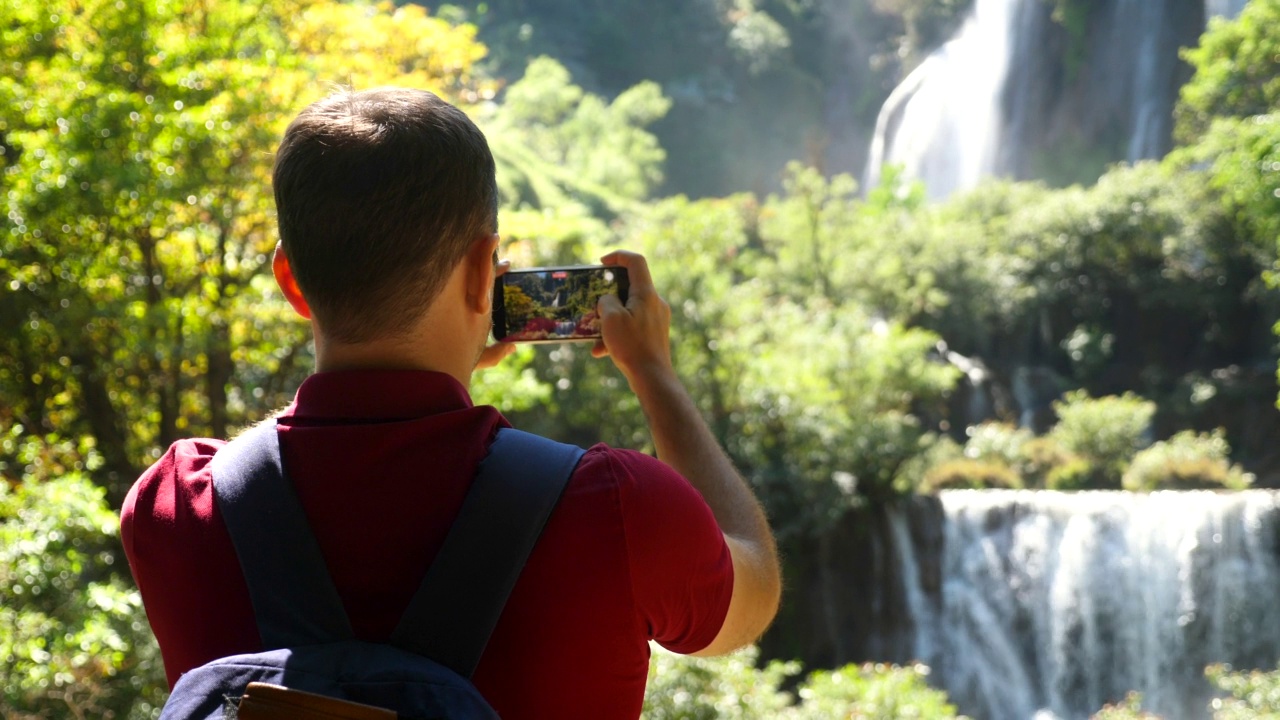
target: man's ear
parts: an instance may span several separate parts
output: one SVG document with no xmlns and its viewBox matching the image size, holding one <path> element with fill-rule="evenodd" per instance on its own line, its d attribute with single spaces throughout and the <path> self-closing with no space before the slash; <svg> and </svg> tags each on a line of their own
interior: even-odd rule
<svg viewBox="0 0 1280 720">
<path fill-rule="evenodd" d="M 304 318 L 310 320 L 312 315 L 309 306 L 302 293 L 294 276 L 285 253 L 281 245 L 277 244 L 273 257 L 272 268 L 277 283 L 288 301 L 298 314 Z"/>
<path fill-rule="evenodd" d="M 466 270 L 466 296 L 468 309 L 480 314 L 488 315 L 491 311 L 493 287 L 496 270 L 496 256 L 501 236 L 493 234 L 476 240 L 468 251 L 464 259 Z"/>
</svg>

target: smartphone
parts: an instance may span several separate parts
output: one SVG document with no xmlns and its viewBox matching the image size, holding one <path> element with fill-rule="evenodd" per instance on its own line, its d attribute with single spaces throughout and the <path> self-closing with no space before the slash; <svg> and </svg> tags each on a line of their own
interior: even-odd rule
<svg viewBox="0 0 1280 720">
<path fill-rule="evenodd" d="M 617 266 L 574 266 L 509 270 L 495 280 L 493 305 L 493 335 L 498 342 L 559 342 L 596 339 L 600 337 L 600 323 L 596 308 L 599 298 L 606 294 L 615 293 L 625 304 L 629 286 L 625 268 Z"/>
</svg>

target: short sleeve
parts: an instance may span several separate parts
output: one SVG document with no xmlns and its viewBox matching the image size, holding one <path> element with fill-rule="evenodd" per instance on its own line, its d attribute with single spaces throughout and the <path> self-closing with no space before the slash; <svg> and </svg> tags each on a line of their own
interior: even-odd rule
<svg viewBox="0 0 1280 720">
<path fill-rule="evenodd" d="M 213 659 L 260 646 L 249 597 L 231 541 L 217 513 L 212 488 L 210 461 L 223 442 L 197 439 L 178 441 L 140 477 L 128 494 L 121 512 L 121 540 L 133 575 L 143 599 L 149 622 L 160 646 L 170 686 L 185 671 Z"/>
<path fill-rule="evenodd" d="M 732 559 L 723 535 L 702 495 L 684 478 L 663 462 L 633 451 L 610 450 L 610 460 L 619 489 L 625 539 L 636 608 L 652 639 L 673 652 L 687 654 L 706 648 L 718 634 L 727 613 L 733 587 Z"/>
</svg>

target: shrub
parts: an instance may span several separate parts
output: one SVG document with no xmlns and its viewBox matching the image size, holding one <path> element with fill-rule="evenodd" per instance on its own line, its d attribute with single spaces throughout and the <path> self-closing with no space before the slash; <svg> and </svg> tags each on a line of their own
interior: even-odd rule
<svg viewBox="0 0 1280 720">
<path fill-rule="evenodd" d="M 1100 468 L 1088 460 L 1078 457 L 1052 469 L 1045 478 L 1045 487 L 1051 490 L 1066 491 L 1083 490 L 1114 489 L 1109 475 L 1103 473 Z"/>
<path fill-rule="evenodd" d="M 1026 443 L 1034 439 L 1033 433 L 1029 430 L 1002 423 L 989 422 L 970 427 L 967 431 L 968 439 L 964 447 L 965 456 L 974 460 L 999 462 L 1011 467 L 1017 462 Z"/>
<path fill-rule="evenodd" d="M 1127 491 L 1144 492 L 1159 489 L 1246 489 L 1251 483 L 1253 477 L 1229 461 L 1230 449 L 1223 430 L 1207 434 L 1190 431 L 1179 433 L 1168 440 L 1156 443 L 1136 455 L 1123 477 L 1123 486 Z"/>
<path fill-rule="evenodd" d="M 1145 712 L 1141 708 L 1141 694 L 1131 691 L 1119 705 L 1107 704 L 1091 717 L 1090 720 L 1160 720 L 1159 716 Z"/>
<path fill-rule="evenodd" d="M 13 491 L 0 479 L 0 716 L 14 719 L 54 717 L 135 718 L 153 717 L 163 701 L 165 684 L 159 657 L 136 591 L 116 574 L 117 518 L 106 506 L 103 490 L 76 474 L 57 479 L 23 484 Z"/>
<path fill-rule="evenodd" d="M 859 666 L 850 665 L 835 671 L 813 673 L 798 692 L 803 702 L 788 717 L 798 720 L 826 720 L 830 718 L 857 718 L 861 720 L 899 720 L 906 718 L 921 720 L 939 720 L 957 718 L 956 708 L 949 703 L 945 692 L 929 687 L 927 683 L 929 668 L 921 664 L 905 667 L 875 664 Z"/>
<path fill-rule="evenodd" d="M 944 490 L 957 489 L 1015 489 L 1023 487 L 1021 480 L 1015 472 L 1002 462 L 964 459 L 941 463 L 926 473 L 920 491 L 929 494 Z"/>
<path fill-rule="evenodd" d="M 791 706 L 793 698 L 779 689 L 784 680 L 800 671 L 799 663 L 770 662 L 764 669 L 757 668 L 758 651 L 754 646 L 729 655 L 712 658 L 700 658 L 676 655 L 654 646 L 642 714 L 646 720 L 745 720 L 749 718 L 775 717 Z"/>
<path fill-rule="evenodd" d="M 1236 672 L 1226 665 L 1214 665 L 1206 669 L 1206 676 L 1221 689 L 1230 693 L 1230 698 L 1212 700 L 1211 708 L 1214 712 L 1214 720 L 1253 720 L 1257 718 L 1274 718 L 1280 716 L 1280 667 L 1270 672 Z"/>
<path fill-rule="evenodd" d="M 921 438 L 921 451 L 904 463 L 900 475 L 901 488 L 904 493 L 919 493 L 926 492 L 926 478 L 933 469 L 949 462 L 964 459 L 963 447 L 946 435 L 927 434 Z"/>
<path fill-rule="evenodd" d="M 781 685 L 800 671 L 799 663 L 772 661 L 762 669 L 756 667 L 758 652 L 754 647 L 726 656 L 714 658 L 681 657 L 655 647 L 651 663 L 642 716 L 646 720 L 825 720 L 838 717 L 872 720 L 897 720 L 904 717 L 925 720 L 951 720 L 959 717 L 943 691 L 928 687 L 926 680 L 930 670 L 926 666 L 850 665 L 835 671 L 815 671 L 800 685 L 795 695 L 781 690 Z"/>
<path fill-rule="evenodd" d="M 1155 404 L 1131 393 L 1094 399 L 1085 390 L 1070 392 L 1060 401 L 1053 403 L 1059 422 L 1048 435 L 1068 450 L 1079 456 L 1090 465 L 1092 478 L 1086 486 L 1107 489 L 1119 489 L 1123 472 L 1136 453 L 1146 445 L 1146 435 L 1155 410 Z M 1079 479 L 1079 466 L 1072 469 L 1072 476 Z"/>
<path fill-rule="evenodd" d="M 1029 440 L 1021 446 L 1021 453 L 1013 467 L 1023 480 L 1025 486 L 1029 488 L 1048 488 L 1048 478 L 1055 470 L 1080 459 L 1056 441 L 1048 437 L 1040 437 Z"/>
</svg>

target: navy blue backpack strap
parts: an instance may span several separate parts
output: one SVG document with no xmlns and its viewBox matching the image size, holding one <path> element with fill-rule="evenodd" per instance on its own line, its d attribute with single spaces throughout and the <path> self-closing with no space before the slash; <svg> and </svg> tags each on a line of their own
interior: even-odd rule
<svg viewBox="0 0 1280 720">
<path fill-rule="evenodd" d="M 581 448 L 505 427 L 498 432 L 450 531 L 392 637 L 393 645 L 424 655 L 464 676 L 471 677 L 526 561 L 584 452 Z"/>
<path fill-rule="evenodd" d="M 355 639 L 353 630 L 302 507 L 282 465 L 275 419 L 253 426 L 218 451 L 212 461 L 214 495 L 236 551 L 247 584 L 261 638 L 266 650 Z"/>
<path fill-rule="evenodd" d="M 441 548 L 391 638 L 393 645 L 429 658 L 463 676 L 471 677 L 528 557 L 583 453 L 583 449 L 505 427 L 499 431 Z M 212 462 L 215 497 L 239 559 L 265 649 L 273 649 L 353 640 L 354 634 L 313 532 L 282 463 L 275 420 L 249 429 L 216 453 Z"/>
</svg>

